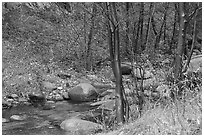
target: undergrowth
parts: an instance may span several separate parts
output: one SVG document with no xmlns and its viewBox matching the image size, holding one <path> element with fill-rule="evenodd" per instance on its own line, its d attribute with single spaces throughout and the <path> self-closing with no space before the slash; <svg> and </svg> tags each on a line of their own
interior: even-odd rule
<svg viewBox="0 0 204 137">
<path fill-rule="evenodd" d="M 171 91 L 171 96 L 167 97 L 162 97 L 156 100 L 152 101 L 147 98 L 144 105 L 143 103 L 143 112 L 141 116 L 138 115 L 138 105 L 133 103 L 130 107 L 131 109 L 129 122 L 121 126 L 114 130 L 114 128 L 110 128 L 105 130 L 99 134 L 106 134 L 129 135 L 202 135 L 202 76 L 201 72 L 189 72 L 184 74 L 183 74 L 182 78 L 179 82 L 175 83 L 171 78 L 166 79 L 166 84 L 167 82 L 169 86 Z M 105 128 L 107 123 L 103 122 Z"/>
</svg>

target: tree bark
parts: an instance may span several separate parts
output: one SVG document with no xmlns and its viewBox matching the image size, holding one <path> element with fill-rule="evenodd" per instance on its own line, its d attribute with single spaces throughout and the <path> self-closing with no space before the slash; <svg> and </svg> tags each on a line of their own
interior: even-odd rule
<svg viewBox="0 0 204 137">
<path fill-rule="evenodd" d="M 130 31 L 129 26 L 130 18 L 129 17 L 129 13 L 130 3 L 128 2 L 125 3 L 126 9 L 126 13 L 127 17 L 126 24 L 126 33 L 125 44 L 126 42 L 125 51 L 126 55 L 129 55 L 129 33 L 130 33 L 129 29 Z"/>
<path fill-rule="evenodd" d="M 108 39 L 110 54 L 111 61 L 112 67 L 113 72 L 116 79 L 116 99 L 115 103 L 116 109 L 116 120 L 119 125 L 125 122 L 126 118 L 127 118 L 127 114 L 129 115 L 126 108 L 128 108 L 129 107 L 127 103 L 127 101 L 125 97 L 124 90 L 122 82 L 121 64 L 120 59 L 120 46 L 119 31 L 118 16 L 116 11 L 116 7 L 115 3 L 106 3 L 105 5 L 107 12 L 107 21 L 108 35 Z"/>
<path fill-rule="evenodd" d="M 150 23 L 151 25 L 151 20 L 154 13 L 154 5 L 151 1 L 149 9 L 149 15 L 147 28 L 145 40 L 145 44 L 144 42 L 145 48 L 147 43 L 148 43 L 149 31 L 151 26 Z"/>
<path fill-rule="evenodd" d="M 190 22 L 193 17 L 194 17 L 197 12 L 198 8 L 198 6 L 196 7 L 194 11 L 190 14 L 189 14 L 188 10 L 188 6 L 190 6 L 186 3 L 184 3 L 184 11 L 188 12 L 185 14 L 186 20 L 184 26 L 184 36 L 183 37 L 184 41 L 183 39 L 184 51 L 184 57 L 185 59 L 189 57 L 188 47 L 187 46 L 189 45 L 186 45 L 186 36 L 187 32 L 189 29 Z"/>
<path fill-rule="evenodd" d="M 192 53 L 193 55 L 193 50 L 195 46 L 195 43 L 197 36 L 196 28 L 197 22 L 196 20 L 197 10 L 196 11 L 194 22 L 193 36 L 192 44 L 191 47 L 190 54 L 184 67 L 182 72 L 184 72 L 182 73 L 186 72 L 191 59 Z"/>
<path fill-rule="evenodd" d="M 140 42 L 139 42 L 140 44 L 139 48 L 140 46 L 142 51 L 145 50 L 145 46 L 142 44 L 144 44 L 143 41 L 143 29 L 144 15 L 144 2 L 141 2 L 141 6 L 140 15 L 141 15 L 140 22 Z"/>
<path fill-rule="evenodd" d="M 88 36 L 87 48 L 86 55 L 86 70 L 89 71 L 91 70 L 92 62 L 91 46 L 92 38 L 94 27 L 94 21 L 96 13 L 96 9 L 97 11 L 95 3 L 93 3 L 92 11 L 91 22 L 90 30 Z"/>
<path fill-rule="evenodd" d="M 166 20 L 167 8 L 165 8 L 165 12 L 164 13 L 162 25 L 161 24 L 160 30 L 158 34 L 157 36 L 156 34 L 155 48 L 156 50 L 158 48 L 161 37 L 163 28 Z"/>
<path fill-rule="evenodd" d="M 157 34 L 156 25 L 154 20 L 154 16 L 152 16 L 151 21 L 152 27 L 155 37 L 156 37 L 158 33 Z"/>
<path fill-rule="evenodd" d="M 174 20 L 173 29 L 171 41 L 169 49 L 170 52 L 172 52 L 173 46 L 175 44 L 176 30 L 177 16 L 178 14 L 177 13 L 178 9 L 177 11 L 178 7 L 177 9 L 177 3 L 175 3 L 175 7 L 174 16 Z"/>
<path fill-rule="evenodd" d="M 143 36 L 143 18 L 144 4 L 142 1 L 140 4 L 141 5 L 140 8 L 140 12 L 138 24 L 137 26 L 137 30 L 135 44 L 135 53 L 140 53 L 140 52 L 142 49 L 142 45 L 143 39 L 142 34 Z"/>
<path fill-rule="evenodd" d="M 179 35 L 177 48 L 176 52 L 176 56 L 174 66 L 174 76 L 175 80 L 179 80 L 180 76 L 181 76 L 182 66 L 182 62 L 183 46 L 183 39 L 184 23 L 184 3 L 180 2 L 179 5 L 179 15 L 180 19 L 179 24 L 180 25 L 179 28 Z"/>
</svg>

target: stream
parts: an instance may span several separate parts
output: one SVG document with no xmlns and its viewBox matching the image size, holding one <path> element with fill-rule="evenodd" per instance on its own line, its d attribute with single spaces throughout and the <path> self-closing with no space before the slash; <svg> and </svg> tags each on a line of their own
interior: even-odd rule
<svg viewBox="0 0 204 137">
<path fill-rule="evenodd" d="M 51 109 L 47 110 L 41 107 L 36 107 L 29 105 L 18 105 L 18 106 L 7 109 L 3 109 L 2 112 L 2 117 L 8 120 L 7 122 L 2 123 L 2 134 L 5 135 L 60 135 L 69 134 L 61 129 L 60 126 L 61 122 L 66 119 L 73 117 L 79 117 L 86 120 L 94 121 L 95 116 L 100 116 L 100 114 L 92 107 L 90 107 L 90 102 L 80 103 L 68 101 L 59 101 L 61 102 L 56 102 L 51 105 L 55 106 Z M 24 118 L 19 120 L 14 120 L 10 118 L 14 115 L 18 115 Z"/>
</svg>

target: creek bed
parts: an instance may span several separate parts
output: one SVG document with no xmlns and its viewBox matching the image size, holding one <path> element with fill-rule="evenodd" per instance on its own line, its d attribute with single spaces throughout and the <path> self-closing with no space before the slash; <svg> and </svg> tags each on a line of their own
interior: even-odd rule
<svg viewBox="0 0 204 137">
<path fill-rule="evenodd" d="M 71 117 L 74 117 L 82 115 L 87 114 L 91 115 L 90 111 L 94 113 L 95 112 L 93 107 L 90 107 L 90 102 L 86 103 L 80 103 L 68 101 L 62 101 L 54 104 L 56 108 L 48 110 L 45 110 L 41 107 L 34 107 L 30 105 L 18 105 L 18 106 L 7 109 L 2 110 L 2 117 L 10 121 L 3 123 L 2 124 L 2 134 L 5 135 L 60 135 L 67 134 L 67 132 L 63 131 L 60 127 L 60 123 L 64 120 Z M 12 120 L 10 117 L 14 115 L 25 116 L 27 117 L 23 120 Z"/>
</svg>

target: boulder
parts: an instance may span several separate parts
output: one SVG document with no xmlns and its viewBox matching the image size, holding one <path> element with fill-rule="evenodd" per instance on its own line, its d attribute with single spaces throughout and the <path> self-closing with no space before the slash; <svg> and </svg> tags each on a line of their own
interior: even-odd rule
<svg viewBox="0 0 204 137">
<path fill-rule="evenodd" d="M 71 74 L 58 74 L 56 75 L 62 79 L 68 79 L 69 78 L 70 79 L 71 78 Z"/>
<path fill-rule="evenodd" d="M 50 90 L 53 90 L 57 89 L 57 88 L 56 84 L 48 81 L 42 81 L 43 87 Z"/>
<path fill-rule="evenodd" d="M 2 118 L 2 123 L 10 122 L 9 121 L 9 120 L 5 118 Z"/>
<path fill-rule="evenodd" d="M 11 98 L 16 99 L 18 98 L 18 95 L 16 94 L 11 94 Z"/>
<path fill-rule="evenodd" d="M 39 106 L 44 106 L 46 102 L 46 99 L 44 95 L 40 93 L 31 93 L 29 94 L 28 95 L 29 101 L 32 105 L 36 107 Z"/>
<path fill-rule="evenodd" d="M 121 69 L 122 75 L 131 75 L 132 71 L 132 70 L 131 66 L 129 66 L 125 64 L 121 64 Z"/>
<path fill-rule="evenodd" d="M 196 71 L 201 72 L 202 72 L 202 55 L 200 55 L 192 57 L 190 61 L 188 70 L 186 71 L 191 72 L 198 72 Z"/>
<path fill-rule="evenodd" d="M 63 92 L 62 95 L 63 99 L 68 100 L 70 99 L 69 94 L 67 91 Z"/>
<path fill-rule="evenodd" d="M 24 120 L 28 117 L 25 115 L 12 115 L 10 118 L 10 119 L 20 121 Z"/>
<path fill-rule="evenodd" d="M 150 71 L 139 68 L 134 66 L 134 74 L 136 74 L 136 77 L 141 79 L 144 74 L 144 79 L 147 79 L 152 77 L 152 73 Z M 121 65 L 121 69 L 122 75 L 131 75 L 132 71 L 132 68 L 131 63 L 127 62 L 123 62 Z"/>
<path fill-rule="evenodd" d="M 4 99 L 2 99 L 2 108 L 8 108 L 12 106 L 11 102 L 8 101 Z"/>
<path fill-rule="evenodd" d="M 73 118 L 65 120 L 60 124 L 60 126 L 61 128 L 67 132 L 67 134 L 76 134 L 80 135 L 78 134 L 84 135 L 96 133 L 98 131 L 102 130 L 103 126 L 99 124 L 85 120 L 84 120 L 77 118 Z"/>
<path fill-rule="evenodd" d="M 81 102 L 86 101 L 90 101 L 96 99 L 97 99 L 98 94 L 96 90 L 91 84 L 87 83 L 81 83 L 79 84 L 68 91 L 68 94 L 71 100 L 75 101 L 79 101 Z"/>
</svg>

